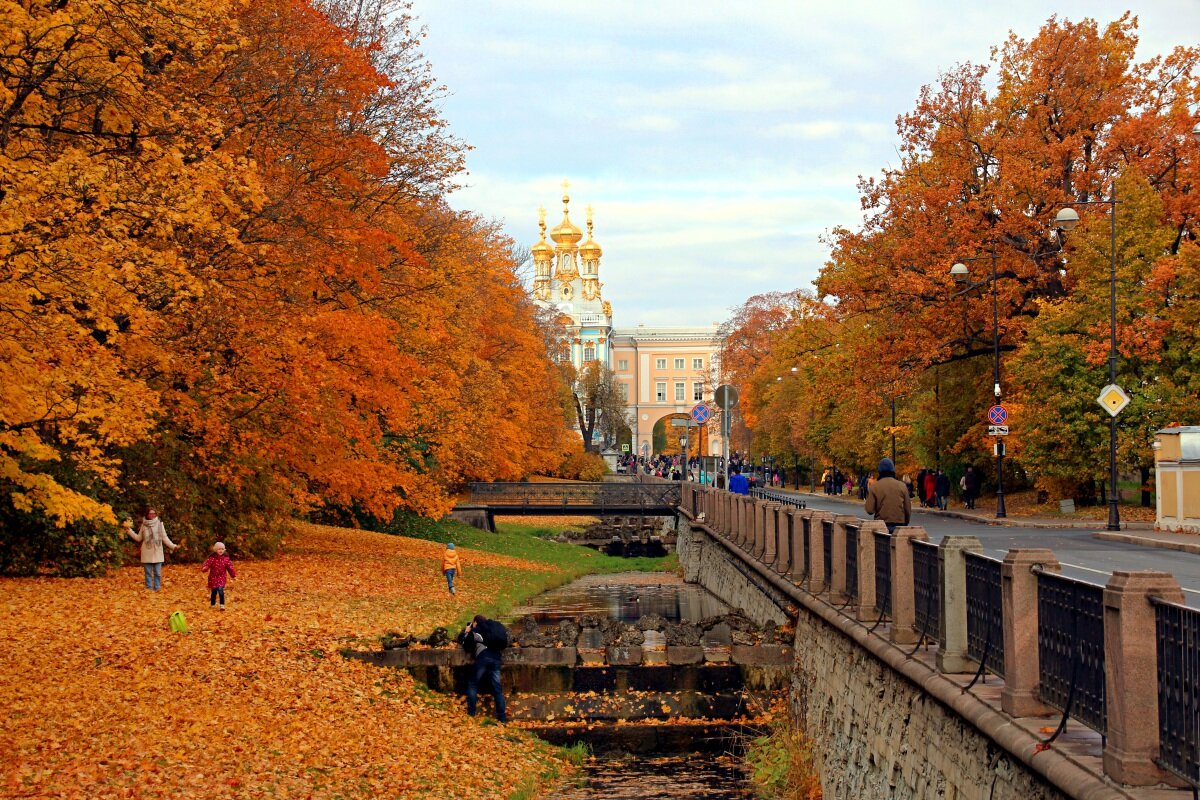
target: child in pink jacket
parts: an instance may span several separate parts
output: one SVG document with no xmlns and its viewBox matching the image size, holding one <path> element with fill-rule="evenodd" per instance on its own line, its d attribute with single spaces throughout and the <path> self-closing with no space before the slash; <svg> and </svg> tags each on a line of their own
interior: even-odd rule
<svg viewBox="0 0 1200 800">
<path fill-rule="evenodd" d="M 236 580 L 236 573 L 232 565 L 230 557 L 225 554 L 225 545 L 221 542 L 216 542 L 212 548 L 213 553 L 204 561 L 201 567 L 201 571 L 208 572 L 208 587 L 210 591 L 210 607 L 215 606 L 218 598 L 220 599 L 220 610 L 225 611 L 225 590 L 227 578 Z"/>
</svg>

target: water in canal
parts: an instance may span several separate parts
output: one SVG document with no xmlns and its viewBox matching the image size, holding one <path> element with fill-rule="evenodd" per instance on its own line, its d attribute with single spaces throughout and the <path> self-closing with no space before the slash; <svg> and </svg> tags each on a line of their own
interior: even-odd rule
<svg viewBox="0 0 1200 800">
<path fill-rule="evenodd" d="M 678 752 L 674 753 L 598 753 L 586 762 L 577 785 L 560 788 L 553 796 L 567 800 L 683 798 L 698 800 L 739 800 L 755 796 L 740 757 L 731 754 Z M 644 615 L 657 614 L 672 622 L 692 622 L 731 611 L 727 605 L 701 588 L 664 573 L 623 573 L 588 576 L 530 600 L 524 607 L 514 609 L 515 615 L 534 615 L 542 624 L 553 624 L 559 620 L 593 614 L 632 623 Z"/>
</svg>

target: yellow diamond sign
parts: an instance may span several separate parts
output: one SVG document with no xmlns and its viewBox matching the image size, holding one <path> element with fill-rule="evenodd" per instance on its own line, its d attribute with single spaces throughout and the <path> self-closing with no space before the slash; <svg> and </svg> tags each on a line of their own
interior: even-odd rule
<svg viewBox="0 0 1200 800">
<path fill-rule="evenodd" d="M 1110 384 L 1103 388 L 1097 400 L 1102 407 L 1113 417 L 1117 416 L 1130 402 L 1130 398 L 1122 388 L 1115 384 Z"/>
</svg>

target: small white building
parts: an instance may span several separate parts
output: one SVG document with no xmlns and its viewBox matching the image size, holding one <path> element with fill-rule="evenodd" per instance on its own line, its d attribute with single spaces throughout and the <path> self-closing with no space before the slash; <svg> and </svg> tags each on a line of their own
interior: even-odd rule
<svg viewBox="0 0 1200 800">
<path fill-rule="evenodd" d="M 1175 426 L 1157 431 L 1154 446 L 1155 454 L 1156 506 L 1156 529 L 1177 532 L 1200 533 L 1200 426 Z"/>
</svg>

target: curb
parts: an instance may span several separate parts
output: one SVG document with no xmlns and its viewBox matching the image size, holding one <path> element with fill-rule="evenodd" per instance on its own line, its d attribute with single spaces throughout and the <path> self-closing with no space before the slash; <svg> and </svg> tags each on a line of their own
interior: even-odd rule
<svg viewBox="0 0 1200 800">
<path fill-rule="evenodd" d="M 1200 540 L 1195 543 L 1161 539 L 1150 537 L 1114 532 L 1102 531 L 1093 534 L 1093 538 L 1102 540 L 1113 541 L 1142 546 L 1178 551 L 1193 554 L 1200 554 Z"/>
</svg>

